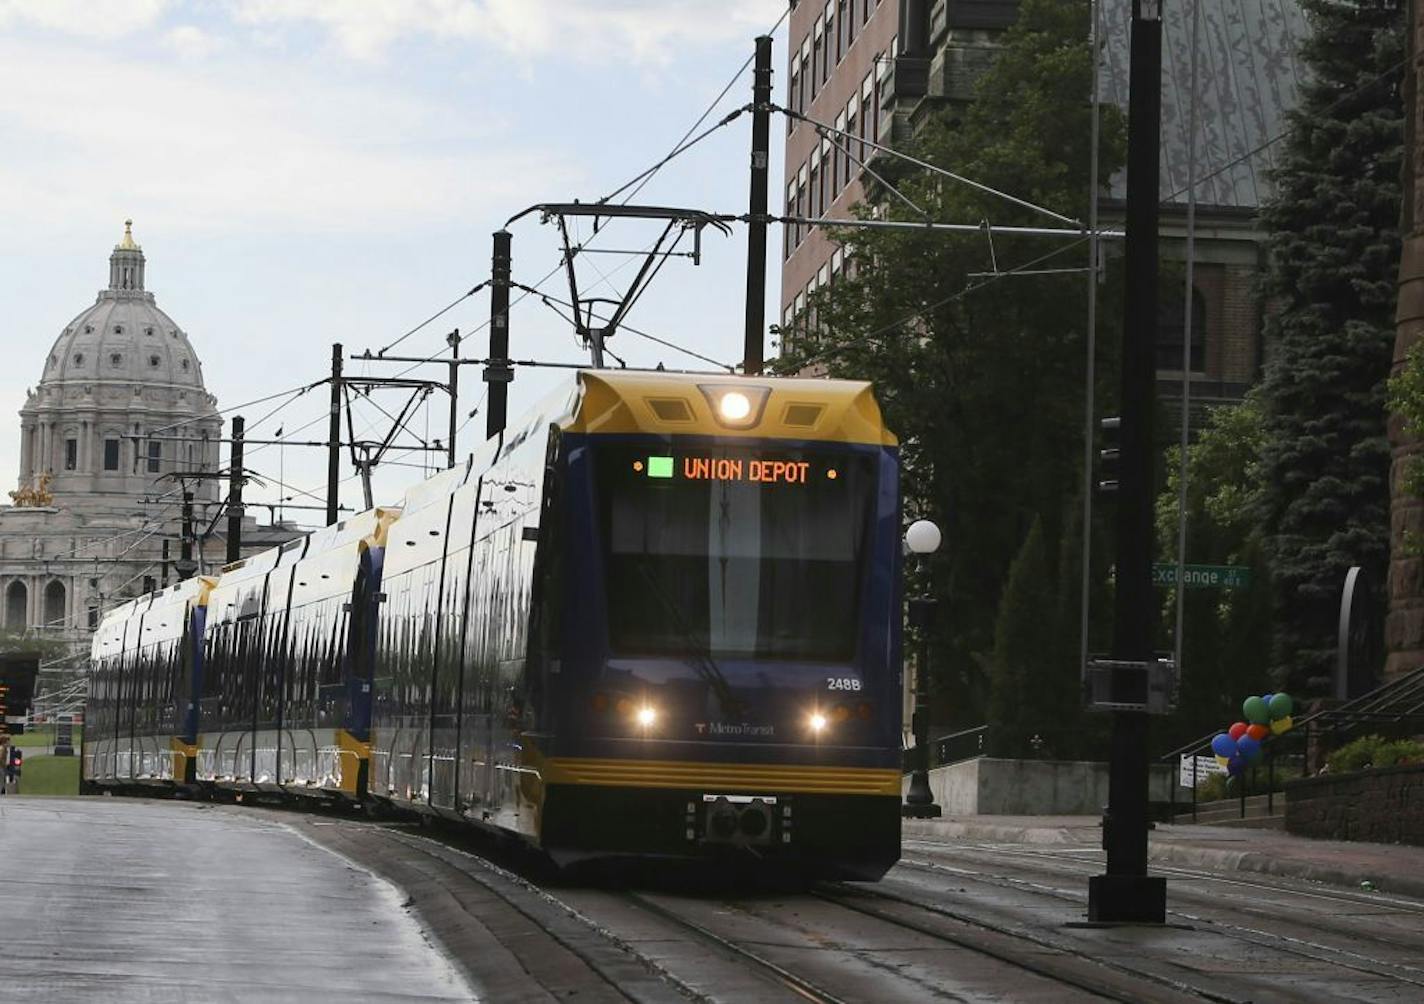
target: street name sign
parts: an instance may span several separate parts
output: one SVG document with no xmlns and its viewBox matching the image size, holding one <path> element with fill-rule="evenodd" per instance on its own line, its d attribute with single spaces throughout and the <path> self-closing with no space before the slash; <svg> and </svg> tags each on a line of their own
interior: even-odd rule
<svg viewBox="0 0 1424 1004">
<path fill-rule="evenodd" d="M 1187 588 L 1211 588 L 1240 589 L 1249 588 L 1251 581 L 1251 569 L 1246 566 L 1225 566 L 1188 564 L 1183 567 L 1183 575 Z M 1153 582 L 1159 586 L 1171 586 L 1177 583 L 1177 565 L 1170 563 L 1153 563 Z"/>
</svg>

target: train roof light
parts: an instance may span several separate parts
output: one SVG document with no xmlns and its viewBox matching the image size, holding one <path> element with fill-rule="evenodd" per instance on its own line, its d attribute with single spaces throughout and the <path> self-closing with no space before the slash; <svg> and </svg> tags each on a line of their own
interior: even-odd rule
<svg viewBox="0 0 1424 1004">
<path fill-rule="evenodd" d="M 698 385 L 706 398 L 718 423 L 727 428 L 739 429 L 750 428 L 759 422 L 770 392 L 770 387 L 744 384 Z"/>
</svg>

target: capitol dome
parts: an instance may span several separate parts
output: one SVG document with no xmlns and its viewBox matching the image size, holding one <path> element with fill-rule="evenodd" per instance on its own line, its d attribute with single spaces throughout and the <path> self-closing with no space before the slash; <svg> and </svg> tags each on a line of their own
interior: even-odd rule
<svg viewBox="0 0 1424 1004">
<path fill-rule="evenodd" d="M 127 220 L 123 237 L 110 256 L 108 288 L 100 290 L 95 301 L 64 327 L 44 360 L 42 378 L 22 409 L 22 452 L 21 487 L 36 487 L 45 474 L 56 504 L 77 505 L 116 494 L 139 496 L 153 494 L 156 480 L 177 470 L 214 469 L 221 426 L 213 397 L 205 391 L 200 362 L 184 330 L 160 308 L 145 287 L 146 260 Z M 208 497 L 215 487 L 208 482 L 196 494 Z"/>
</svg>

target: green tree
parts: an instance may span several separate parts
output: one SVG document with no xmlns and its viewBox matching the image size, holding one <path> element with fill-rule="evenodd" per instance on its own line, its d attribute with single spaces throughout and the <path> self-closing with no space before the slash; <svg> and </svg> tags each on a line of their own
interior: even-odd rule
<svg viewBox="0 0 1424 1004">
<path fill-rule="evenodd" d="M 850 276 L 815 298 L 815 322 L 789 334 L 779 366 L 784 372 L 819 366 L 833 375 L 874 380 L 888 421 L 901 437 L 906 512 L 936 519 L 947 541 L 936 581 L 940 614 L 934 637 L 936 720 L 956 725 L 984 721 L 997 610 L 1009 567 L 1041 513 L 1046 553 L 1055 554 L 1081 480 L 1086 284 L 1082 273 L 985 278 L 993 269 L 1043 258 L 1040 268 L 1081 266 L 1087 250 L 1080 244 L 986 235 L 846 230 L 839 234 L 856 266 Z M 1065 214 L 1086 219 L 1089 194 L 1091 66 L 1087 0 L 1022 0 L 1018 22 L 1003 36 L 1001 49 L 968 107 L 943 109 L 920 129 L 912 151 L 918 157 Z M 1042 216 L 968 186 L 922 172 L 899 176 L 896 186 L 932 220 L 1013 225 L 1046 222 Z M 1104 185 L 1123 160 L 1124 132 L 1120 113 L 1104 108 L 1099 184 Z M 878 198 L 883 217 L 923 220 L 897 197 L 883 191 Z M 1114 335 L 1104 330 L 1098 373 L 1112 375 Z M 1077 653 L 1077 630 L 1052 641 Z M 1116 318 L 1109 295 L 1100 316 Z"/>
<path fill-rule="evenodd" d="M 1066 633 L 1076 640 L 1076 631 L 1064 632 L 1070 623 L 1076 629 L 1076 620 L 1065 621 L 1063 607 L 1058 603 L 1059 585 L 1040 520 L 1035 520 L 1010 568 L 998 613 L 992 657 L 988 717 L 993 726 L 990 749 L 992 755 L 1013 757 L 1068 758 L 1078 751 L 1075 725 L 1082 705 L 1078 695 L 1079 674 L 1073 652 L 1066 651 L 1060 640 Z"/>
<path fill-rule="evenodd" d="M 1405 41 L 1403 0 L 1303 0 L 1313 29 L 1300 54 L 1308 70 L 1275 175 L 1276 195 L 1263 209 L 1269 263 L 1264 282 L 1268 360 L 1260 393 L 1264 412 L 1263 489 L 1258 512 L 1274 583 L 1275 625 L 1272 663 L 1276 682 L 1300 693 L 1312 678 L 1328 676 L 1340 593 L 1348 567 L 1361 564 L 1375 583 L 1383 583 L 1388 551 L 1388 447 L 1385 435 L 1385 387 L 1392 351 L 1403 129 L 1400 89 Z"/>
<path fill-rule="evenodd" d="M 1188 554 L 1193 563 L 1244 565 L 1252 570 L 1248 589 L 1225 591 L 1189 588 L 1184 595 L 1181 688 L 1177 714 L 1164 725 L 1166 743 L 1184 742 L 1238 718 L 1241 699 L 1267 688 L 1270 647 L 1271 582 L 1262 551 L 1262 537 L 1254 517 L 1264 489 L 1260 456 L 1264 440 L 1263 415 L 1259 393 L 1252 392 L 1241 405 L 1212 409 L 1196 441 L 1190 445 L 1186 501 Z M 1176 562 L 1180 489 L 1180 450 L 1173 446 L 1166 455 L 1167 485 L 1155 503 L 1159 561 Z M 1175 623 L 1175 592 L 1166 590 L 1162 624 Z"/>
</svg>

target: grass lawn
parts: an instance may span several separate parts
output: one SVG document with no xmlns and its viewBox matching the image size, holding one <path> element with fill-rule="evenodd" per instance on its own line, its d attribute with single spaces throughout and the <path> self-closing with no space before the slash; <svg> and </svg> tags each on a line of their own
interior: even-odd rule
<svg viewBox="0 0 1424 1004">
<path fill-rule="evenodd" d="M 21 748 L 42 747 L 53 745 L 55 730 L 53 725 L 43 725 L 21 734 L 11 736 L 11 743 Z M 78 750 L 82 737 L 82 726 L 73 726 L 72 731 L 72 741 L 74 748 Z"/>
<path fill-rule="evenodd" d="M 77 795 L 79 789 L 80 759 L 77 755 L 69 757 L 39 756 L 26 756 L 18 791 L 25 795 Z"/>
</svg>

